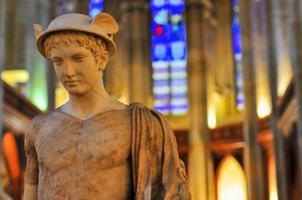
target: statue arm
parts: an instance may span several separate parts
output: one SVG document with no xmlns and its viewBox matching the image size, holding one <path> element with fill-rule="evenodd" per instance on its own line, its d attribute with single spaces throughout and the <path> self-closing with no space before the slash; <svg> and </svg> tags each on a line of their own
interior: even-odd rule
<svg viewBox="0 0 302 200">
<path fill-rule="evenodd" d="M 25 183 L 24 191 L 23 200 L 37 200 L 37 191 L 38 185 L 36 184 L 33 185 L 28 183 Z"/>
<path fill-rule="evenodd" d="M 35 145 L 35 135 L 36 131 L 35 122 L 33 121 L 30 125 L 25 136 L 25 151 L 27 160 L 26 165 L 25 186 L 24 191 L 24 195 L 23 200 L 38 200 L 37 196 L 38 180 L 39 169 L 37 155 Z"/>
<path fill-rule="evenodd" d="M 170 200 L 174 199 L 185 200 L 190 200 L 190 195 L 188 189 L 186 174 L 183 162 L 179 159 L 176 141 L 173 131 L 163 116 L 159 113 L 153 110 L 150 110 L 140 104 L 134 103 L 136 104 L 131 104 L 132 114 L 132 175 L 136 200 Z"/>
<path fill-rule="evenodd" d="M 161 135 L 162 142 L 161 140 L 160 144 L 162 145 L 161 156 L 160 155 L 161 161 L 159 165 L 161 167 L 160 171 L 161 177 L 161 183 L 164 189 L 165 193 L 163 199 L 168 199 L 166 200 L 174 199 L 187 200 L 191 199 L 190 194 L 188 189 L 188 185 L 185 167 L 183 161 L 179 158 L 176 139 L 174 133 L 172 129 L 163 116 L 157 111 L 151 110 L 153 117 L 153 135 Z M 155 142 L 153 138 L 153 143 L 159 143 Z"/>
</svg>

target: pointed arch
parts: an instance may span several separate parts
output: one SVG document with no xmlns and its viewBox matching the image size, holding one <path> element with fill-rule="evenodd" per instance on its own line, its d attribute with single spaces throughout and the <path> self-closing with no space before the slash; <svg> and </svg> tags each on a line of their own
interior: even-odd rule
<svg viewBox="0 0 302 200">
<path fill-rule="evenodd" d="M 219 165 L 217 172 L 217 199 L 220 200 L 247 200 L 247 187 L 245 175 L 243 170 L 241 166 L 236 159 L 232 156 L 226 156 L 221 162 Z"/>
</svg>

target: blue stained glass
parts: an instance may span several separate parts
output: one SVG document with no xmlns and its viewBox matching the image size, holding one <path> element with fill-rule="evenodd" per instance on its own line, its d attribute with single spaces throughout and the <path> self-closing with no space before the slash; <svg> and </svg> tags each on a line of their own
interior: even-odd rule
<svg viewBox="0 0 302 200">
<path fill-rule="evenodd" d="M 178 23 L 180 24 L 170 24 L 169 27 L 170 33 L 169 31 L 170 35 L 169 36 L 171 41 L 181 40 L 185 41 L 186 39 L 185 31 L 185 27 L 183 23 Z"/>
<path fill-rule="evenodd" d="M 165 44 L 158 43 L 158 44 L 153 45 L 152 48 L 152 59 L 153 61 L 157 61 L 159 60 L 164 61 L 168 60 L 170 56 L 169 55 L 169 46 Z"/>
<path fill-rule="evenodd" d="M 102 12 L 102 11 L 104 7 L 104 0 L 90 0 L 89 11 L 89 16 L 92 17 L 96 16 L 98 13 Z"/>
<path fill-rule="evenodd" d="M 161 86 L 165 86 L 169 85 L 169 81 L 167 80 L 157 80 L 153 82 L 154 86 L 154 87 Z"/>
<path fill-rule="evenodd" d="M 154 97 L 156 98 L 156 102 L 158 102 L 157 106 L 158 105 L 165 105 L 169 104 L 169 96 L 155 94 Z"/>
<path fill-rule="evenodd" d="M 171 15 L 178 14 L 183 12 L 185 8 L 184 6 L 178 6 L 176 7 L 170 7 L 169 10 L 171 14 Z"/>
<path fill-rule="evenodd" d="M 167 46 L 163 44 L 158 44 L 156 45 L 155 45 L 154 49 L 154 53 L 155 59 L 157 59 L 161 60 L 166 58 L 167 56 Z"/>
<path fill-rule="evenodd" d="M 171 32 L 172 34 L 176 34 L 180 33 L 180 28 L 179 24 L 171 24 Z"/>
<path fill-rule="evenodd" d="M 187 105 L 185 104 L 181 104 L 183 105 L 172 105 L 172 108 L 187 108 Z"/>
<path fill-rule="evenodd" d="M 177 99 L 186 99 L 186 94 L 182 93 L 173 93 L 172 96 L 172 98 Z"/>
<path fill-rule="evenodd" d="M 183 13 L 185 9 L 184 0 L 169 0 L 169 8 L 170 12 L 173 16 L 173 14 L 178 14 Z"/>
<path fill-rule="evenodd" d="M 176 24 L 183 23 L 183 16 L 179 14 L 174 14 L 176 15 L 171 15 L 171 22 L 172 24 Z"/>
<path fill-rule="evenodd" d="M 153 19 L 156 24 L 164 25 L 168 24 L 168 10 L 166 9 L 162 9 L 158 11 L 159 12 L 154 13 Z"/>
<path fill-rule="evenodd" d="M 169 94 L 154 94 L 155 98 L 161 100 L 165 99 L 169 99 Z"/>
<path fill-rule="evenodd" d="M 155 106 L 155 109 L 161 111 L 159 112 L 168 113 L 170 109 L 170 105 L 168 104 L 164 104 L 166 105 L 159 105 Z"/>
<path fill-rule="evenodd" d="M 168 69 L 165 69 L 162 68 L 158 69 L 153 69 L 153 72 L 156 73 L 167 73 L 168 71 Z"/>
<path fill-rule="evenodd" d="M 172 42 L 171 45 L 171 52 L 173 59 L 183 59 L 185 57 L 186 51 L 186 47 L 184 46 L 186 46 L 184 41 L 179 41 L 175 42 Z"/>
<path fill-rule="evenodd" d="M 100 9 L 94 8 L 90 10 L 89 15 L 92 17 L 94 17 L 103 10 Z"/>
<path fill-rule="evenodd" d="M 151 5 L 155 7 L 162 7 L 166 4 L 166 0 L 151 0 Z"/>
<path fill-rule="evenodd" d="M 235 71 L 235 76 L 236 82 L 235 80 L 236 86 L 236 104 L 241 107 L 244 105 L 243 84 L 243 79 L 241 63 L 242 53 L 241 33 L 239 17 L 238 18 L 239 12 L 238 0 L 231 0 L 233 13 L 232 14 L 232 21 L 231 25 L 232 31 L 232 35 L 234 62 L 236 73 Z"/>
<path fill-rule="evenodd" d="M 171 71 L 171 73 L 186 73 L 186 68 L 173 68 L 172 66 Z"/>
<path fill-rule="evenodd" d="M 168 0 L 170 5 L 175 6 L 185 5 L 184 4 L 184 0 Z"/>
<path fill-rule="evenodd" d="M 242 104 L 240 105 L 244 104 L 244 100 L 242 99 L 237 99 L 236 103 L 237 101 L 237 104 Z"/>
<path fill-rule="evenodd" d="M 241 54 L 242 50 L 241 45 L 242 47 L 241 42 L 241 33 L 239 19 L 236 17 L 233 22 L 232 25 L 233 42 L 233 50 L 234 54 Z"/>
<path fill-rule="evenodd" d="M 172 80 L 171 83 L 173 86 L 181 86 L 186 85 L 186 79 L 175 79 L 177 80 Z"/>
<path fill-rule="evenodd" d="M 232 5 L 238 5 L 238 0 L 231 0 Z"/>
<path fill-rule="evenodd" d="M 170 106 L 168 105 L 164 105 L 166 106 L 155 106 L 154 108 L 159 111 L 165 114 L 168 114 L 170 110 Z"/>
<path fill-rule="evenodd" d="M 242 79 L 243 78 L 242 73 L 238 73 L 238 72 L 236 74 L 235 73 L 236 79 Z"/>
<path fill-rule="evenodd" d="M 155 24 L 151 26 L 152 38 L 151 36 L 152 44 L 161 43 L 167 43 L 169 38 L 169 33 L 168 35 L 169 30 L 168 26 L 163 26 L 155 25 Z M 158 29 L 159 26 L 162 30 L 162 34 L 160 35 L 156 35 L 157 30 L 155 29 Z"/>
<path fill-rule="evenodd" d="M 185 114 L 187 111 L 187 93 L 186 95 L 187 88 L 186 71 L 186 59 L 187 55 L 186 42 L 186 33 L 183 14 L 185 8 L 184 4 L 184 0 L 150 0 L 150 7 L 152 12 L 151 33 L 151 41 L 152 43 L 151 48 L 153 72 L 153 89 L 155 100 L 155 109 L 165 113 L 181 114 Z M 174 107 L 170 105 L 175 105 Z"/>
</svg>

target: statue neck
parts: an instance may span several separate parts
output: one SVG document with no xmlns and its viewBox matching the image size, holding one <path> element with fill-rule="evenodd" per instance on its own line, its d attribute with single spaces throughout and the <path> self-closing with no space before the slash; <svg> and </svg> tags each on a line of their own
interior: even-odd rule
<svg viewBox="0 0 302 200">
<path fill-rule="evenodd" d="M 62 107 L 62 111 L 81 119 L 89 118 L 89 117 L 108 110 L 112 107 L 110 106 L 114 100 L 113 99 L 106 91 L 103 85 L 104 84 L 99 84 L 83 95 L 74 95 L 70 94 L 69 97 L 69 101 Z"/>
</svg>

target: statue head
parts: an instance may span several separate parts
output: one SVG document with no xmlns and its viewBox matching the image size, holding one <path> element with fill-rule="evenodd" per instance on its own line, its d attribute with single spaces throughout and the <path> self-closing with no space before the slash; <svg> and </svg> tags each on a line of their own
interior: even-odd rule
<svg viewBox="0 0 302 200">
<path fill-rule="evenodd" d="M 110 15 L 106 13 L 101 13 L 92 18 L 86 15 L 75 13 L 69 13 L 71 14 L 66 14 L 59 16 L 52 21 L 51 22 L 45 31 L 39 24 L 35 24 L 34 27 L 35 34 L 37 47 L 42 56 L 48 58 L 45 50 L 45 43 L 47 38 L 52 35 L 58 33 L 84 33 L 81 35 L 89 35 L 98 39 L 104 40 L 105 45 L 110 57 L 114 54 L 116 50 L 116 46 L 113 40 L 113 35 L 118 32 L 118 25 L 115 19 Z"/>
<path fill-rule="evenodd" d="M 113 35 L 118 31 L 118 27 L 117 23 L 111 15 L 105 13 L 101 13 L 92 19 L 85 15 L 79 14 L 68 14 L 60 16 L 55 19 L 49 24 L 48 28 L 44 32 L 40 25 L 35 24 L 34 27 L 38 50 L 42 55 L 53 63 L 58 78 L 70 94 L 81 95 L 90 90 L 97 84 L 99 84 L 101 76 L 99 75 L 102 70 L 104 70 L 110 56 L 114 54 L 116 50 L 116 46 L 113 40 Z"/>
</svg>

